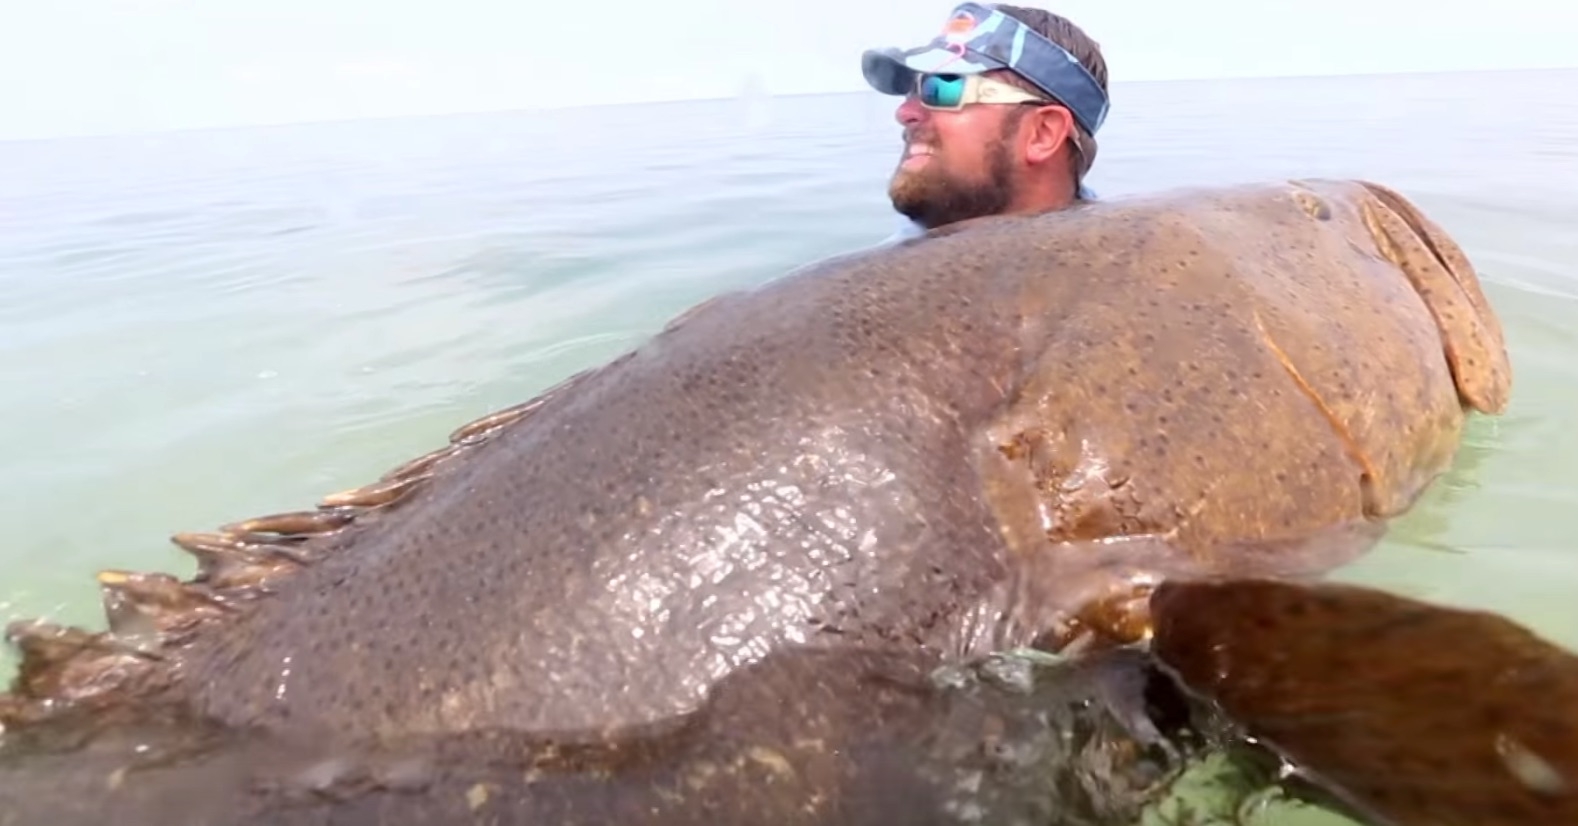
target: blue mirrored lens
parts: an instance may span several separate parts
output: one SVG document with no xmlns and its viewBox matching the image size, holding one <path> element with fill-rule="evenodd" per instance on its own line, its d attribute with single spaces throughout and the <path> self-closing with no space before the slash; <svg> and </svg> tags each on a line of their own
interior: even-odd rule
<svg viewBox="0 0 1578 826">
<path fill-rule="evenodd" d="M 956 75 L 925 75 L 920 84 L 920 99 L 923 104 L 930 106 L 951 107 L 958 106 L 962 98 L 965 85 L 964 77 Z"/>
</svg>

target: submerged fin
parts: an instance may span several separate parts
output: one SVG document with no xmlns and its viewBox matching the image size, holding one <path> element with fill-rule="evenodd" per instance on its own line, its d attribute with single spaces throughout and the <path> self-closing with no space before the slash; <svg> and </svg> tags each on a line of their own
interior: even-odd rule
<svg viewBox="0 0 1578 826">
<path fill-rule="evenodd" d="M 198 560 L 198 571 L 193 580 L 232 596 L 267 590 L 271 584 L 293 571 L 308 564 L 306 558 L 288 547 L 248 542 L 244 538 L 222 533 L 180 533 L 171 538 L 173 543 L 192 554 Z"/>
<path fill-rule="evenodd" d="M 171 574 L 106 570 L 98 574 L 105 615 L 112 634 L 121 641 L 141 649 L 157 650 L 168 638 L 183 635 L 204 620 L 219 616 L 225 609 L 224 604 L 196 585 L 186 583 Z"/>
<path fill-rule="evenodd" d="M 109 632 L 95 633 L 72 627 L 42 622 L 18 621 L 7 627 L 7 640 L 22 653 L 22 661 L 11 692 L 17 696 L 35 700 L 71 701 L 87 693 L 95 693 L 107 685 L 119 684 L 122 676 L 154 656 L 121 642 Z"/>
</svg>

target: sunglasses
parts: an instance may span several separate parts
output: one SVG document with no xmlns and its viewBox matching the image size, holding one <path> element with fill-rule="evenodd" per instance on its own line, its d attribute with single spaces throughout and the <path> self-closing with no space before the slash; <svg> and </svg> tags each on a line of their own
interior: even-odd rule
<svg viewBox="0 0 1578 826">
<path fill-rule="evenodd" d="M 1021 104 L 1025 103 L 1054 104 L 1052 100 L 1028 92 L 1013 85 L 976 74 L 966 75 L 917 73 L 915 79 L 917 96 L 920 103 L 927 108 L 941 110 L 957 110 L 966 105 L 978 103 L 997 104 Z"/>
</svg>

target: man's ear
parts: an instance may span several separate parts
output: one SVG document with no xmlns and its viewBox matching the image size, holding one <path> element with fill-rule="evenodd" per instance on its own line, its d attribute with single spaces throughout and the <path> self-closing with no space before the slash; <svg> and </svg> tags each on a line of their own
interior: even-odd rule
<svg viewBox="0 0 1578 826">
<path fill-rule="evenodd" d="M 1037 108 L 1025 116 L 1025 159 L 1031 165 L 1046 163 L 1055 157 L 1064 144 L 1072 140 L 1074 124 L 1070 111 L 1061 105 L 1050 105 Z"/>
</svg>

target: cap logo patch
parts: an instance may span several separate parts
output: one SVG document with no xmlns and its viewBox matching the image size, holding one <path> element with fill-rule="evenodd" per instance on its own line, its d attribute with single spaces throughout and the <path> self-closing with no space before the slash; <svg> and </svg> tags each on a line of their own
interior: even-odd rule
<svg viewBox="0 0 1578 826">
<path fill-rule="evenodd" d="M 977 23 L 973 15 L 964 11 L 958 11 L 944 25 L 942 33 L 944 39 L 951 43 L 960 43 L 968 41 Z"/>
</svg>

